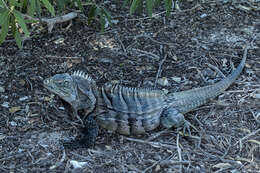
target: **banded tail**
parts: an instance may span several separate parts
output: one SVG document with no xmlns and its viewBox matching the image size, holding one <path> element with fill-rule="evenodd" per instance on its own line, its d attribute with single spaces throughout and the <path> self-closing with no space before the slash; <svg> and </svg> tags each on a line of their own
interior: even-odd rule
<svg viewBox="0 0 260 173">
<path fill-rule="evenodd" d="M 228 88 L 236 79 L 240 74 L 244 68 L 247 56 L 247 54 L 248 46 L 247 45 L 244 51 L 243 58 L 237 68 L 230 74 L 224 79 L 214 84 L 207 86 L 203 87 L 175 93 L 172 93 L 168 95 L 169 99 L 168 98 L 169 105 L 171 105 L 175 107 L 180 113 L 184 113 L 188 112 L 201 105 L 204 104 L 210 99 L 214 98 L 220 94 Z"/>
</svg>

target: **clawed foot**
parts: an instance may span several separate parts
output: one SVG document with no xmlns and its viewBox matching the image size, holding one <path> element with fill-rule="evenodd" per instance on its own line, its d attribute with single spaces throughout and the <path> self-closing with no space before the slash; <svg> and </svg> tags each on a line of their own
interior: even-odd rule
<svg viewBox="0 0 260 173">
<path fill-rule="evenodd" d="M 88 116 L 84 121 L 84 127 L 80 129 L 80 130 L 82 137 L 76 140 L 68 141 L 63 142 L 63 146 L 66 148 L 74 149 L 81 148 L 89 148 L 94 147 L 96 140 L 96 138 L 98 134 L 98 126 L 96 122 L 93 117 L 94 116 Z"/>
<path fill-rule="evenodd" d="M 196 127 L 191 124 L 190 122 L 185 119 L 184 118 L 183 128 L 182 132 L 184 136 L 187 136 L 186 131 L 188 131 L 188 136 L 191 136 L 191 127 L 197 131 L 198 131 Z"/>
</svg>

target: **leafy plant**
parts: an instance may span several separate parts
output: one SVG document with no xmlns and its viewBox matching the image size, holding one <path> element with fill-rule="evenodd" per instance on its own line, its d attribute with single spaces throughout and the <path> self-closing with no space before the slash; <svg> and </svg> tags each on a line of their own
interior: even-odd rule
<svg viewBox="0 0 260 173">
<path fill-rule="evenodd" d="M 170 12 L 172 8 L 172 0 L 125 0 L 123 5 L 130 4 L 130 14 L 132 14 L 138 10 L 139 12 L 142 11 L 143 11 L 143 7 L 146 6 L 147 12 L 149 16 L 150 17 L 151 17 L 153 12 L 153 8 L 158 6 L 160 5 L 162 1 L 164 1 L 164 5 L 166 10 L 166 16 L 169 16 Z"/>
<path fill-rule="evenodd" d="M 14 37 L 17 44 L 19 48 L 22 48 L 22 36 L 27 37 L 31 34 L 28 29 L 29 24 L 35 23 L 41 21 L 41 16 L 43 12 L 45 16 L 47 11 L 49 13 L 54 17 L 56 13 L 61 14 L 67 13 L 68 9 L 74 9 L 82 11 L 84 13 L 85 9 L 87 11 L 88 21 L 89 24 L 93 23 L 94 19 L 100 23 L 101 29 L 103 32 L 107 23 L 111 24 L 111 15 L 101 3 L 96 3 L 96 0 L 0 0 L 0 30 L 1 28 L 0 37 L 0 44 L 4 42 L 4 41 L 8 35 L 12 35 Z M 158 6 L 163 2 L 168 16 L 172 7 L 172 0 L 124 0 L 123 5 L 130 4 L 130 14 L 137 12 L 142 12 L 145 6 L 148 14 L 151 18 L 153 11 L 153 9 Z"/>
<path fill-rule="evenodd" d="M 1 29 L 0 38 L 0 44 L 5 40 L 8 34 L 10 34 L 14 37 L 17 44 L 19 48 L 22 48 L 22 39 L 21 35 L 28 37 L 30 34 L 27 28 L 29 24 L 34 23 L 40 20 L 32 20 L 37 18 L 41 19 L 41 16 L 45 7 L 49 13 L 53 16 L 55 16 L 55 7 L 60 15 L 61 14 L 67 11 L 67 8 L 74 9 L 78 9 L 83 12 L 85 7 L 89 9 L 88 16 L 88 21 L 90 24 L 93 20 L 97 20 L 101 25 L 101 30 L 103 31 L 108 20 L 111 25 L 111 16 L 109 12 L 102 6 L 96 4 L 94 0 L 51 0 L 0 0 L 0 25 Z"/>
<path fill-rule="evenodd" d="M 55 14 L 53 6 L 50 4 L 48 0 L 26 0 L 22 1 L 12 0 L 0 0 L 0 24 L 1 28 L 0 39 L 0 44 L 4 41 L 10 31 L 16 42 L 19 48 L 22 48 L 22 40 L 21 33 L 24 33 L 25 38 L 26 36 L 27 38 L 30 34 L 27 28 L 27 24 L 36 22 L 37 21 L 26 19 L 23 17 L 25 16 L 22 12 L 27 11 L 30 16 L 34 17 L 35 13 L 40 13 L 41 11 L 41 5 L 42 5 L 47 8 L 48 11 L 54 16 Z"/>
<path fill-rule="evenodd" d="M 106 19 L 111 25 L 111 16 L 109 12 L 103 7 L 96 4 L 87 4 L 90 5 L 89 11 L 88 14 L 88 23 L 91 24 L 93 20 L 97 20 L 100 23 L 101 27 L 101 31 L 105 31 L 104 30 L 106 23 Z"/>
</svg>

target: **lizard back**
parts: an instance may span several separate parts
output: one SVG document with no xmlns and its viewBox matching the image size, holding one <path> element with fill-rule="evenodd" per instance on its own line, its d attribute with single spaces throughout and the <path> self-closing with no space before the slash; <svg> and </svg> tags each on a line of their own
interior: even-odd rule
<svg viewBox="0 0 260 173">
<path fill-rule="evenodd" d="M 98 124 L 102 127 L 108 129 L 112 131 L 117 131 L 118 133 L 127 135 L 134 134 L 142 134 L 146 132 L 154 129 L 159 126 L 160 122 L 160 116 L 163 110 L 166 105 L 165 103 L 166 97 L 162 91 L 153 89 L 141 88 L 133 88 L 117 85 L 107 84 L 100 89 L 100 93 L 97 105 L 98 110 L 97 119 Z"/>
</svg>

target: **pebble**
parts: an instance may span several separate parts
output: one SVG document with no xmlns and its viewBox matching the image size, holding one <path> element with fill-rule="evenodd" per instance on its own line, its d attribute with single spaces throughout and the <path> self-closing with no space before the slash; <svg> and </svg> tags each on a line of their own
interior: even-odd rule
<svg viewBox="0 0 260 173">
<path fill-rule="evenodd" d="M 260 94 L 252 94 L 252 97 L 258 99 L 260 99 Z"/>
<path fill-rule="evenodd" d="M 106 63 L 110 64 L 113 63 L 113 60 L 109 58 L 100 58 L 97 60 L 101 63 Z"/>
<path fill-rule="evenodd" d="M 200 18 L 204 18 L 207 17 L 207 13 L 206 15 L 205 13 L 201 15 Z"/>
<path fill-rule="evenodd" d="M 80 162 L 75 160 L 71 160 L 70 163 L 74 169 L 79 168 L 83 168 L 87 166 L 89 164 L 86 162 Z"/>
<path fill-rule="evenodd" d="M 17 123 L 15 121 L 11 121 L 10 124 L 12 126 L 17 126 Z"/>
<path fill-rule="evenodd" d="M 0 93 L 6 92 L 5 91 L 4 87 L 0 86 Z"/>
<path fill-rule="evenodd" d="M 1 105 L 2 107 L 9 108 L 9 102 L 3 102 Z"/>
<path fill-rule="evenodd" d="M 64 107 L 58 107 L 58 109 L 62 110 L 66 110 L 65 109 Z"/>
<path fill-rule="evenodd" d="M 169 86 L 170 84 L 167 78 L 165 77 L 161 78 L 159 78 L 157 82 L 159 84 L 162 86 Z"/>
<path fill-rule="evenodd" d="M 24 97 L 19 98 L 19 101 L 24 101 L 28 99 L 29 97 L 28 96 L 24 96 Z"/>
<path fill-rule="evenodd" d="M 178 83 L 182 82 L 181 81 L 181 77 L 171 77 L 172 80 Z"/>
</svg>

